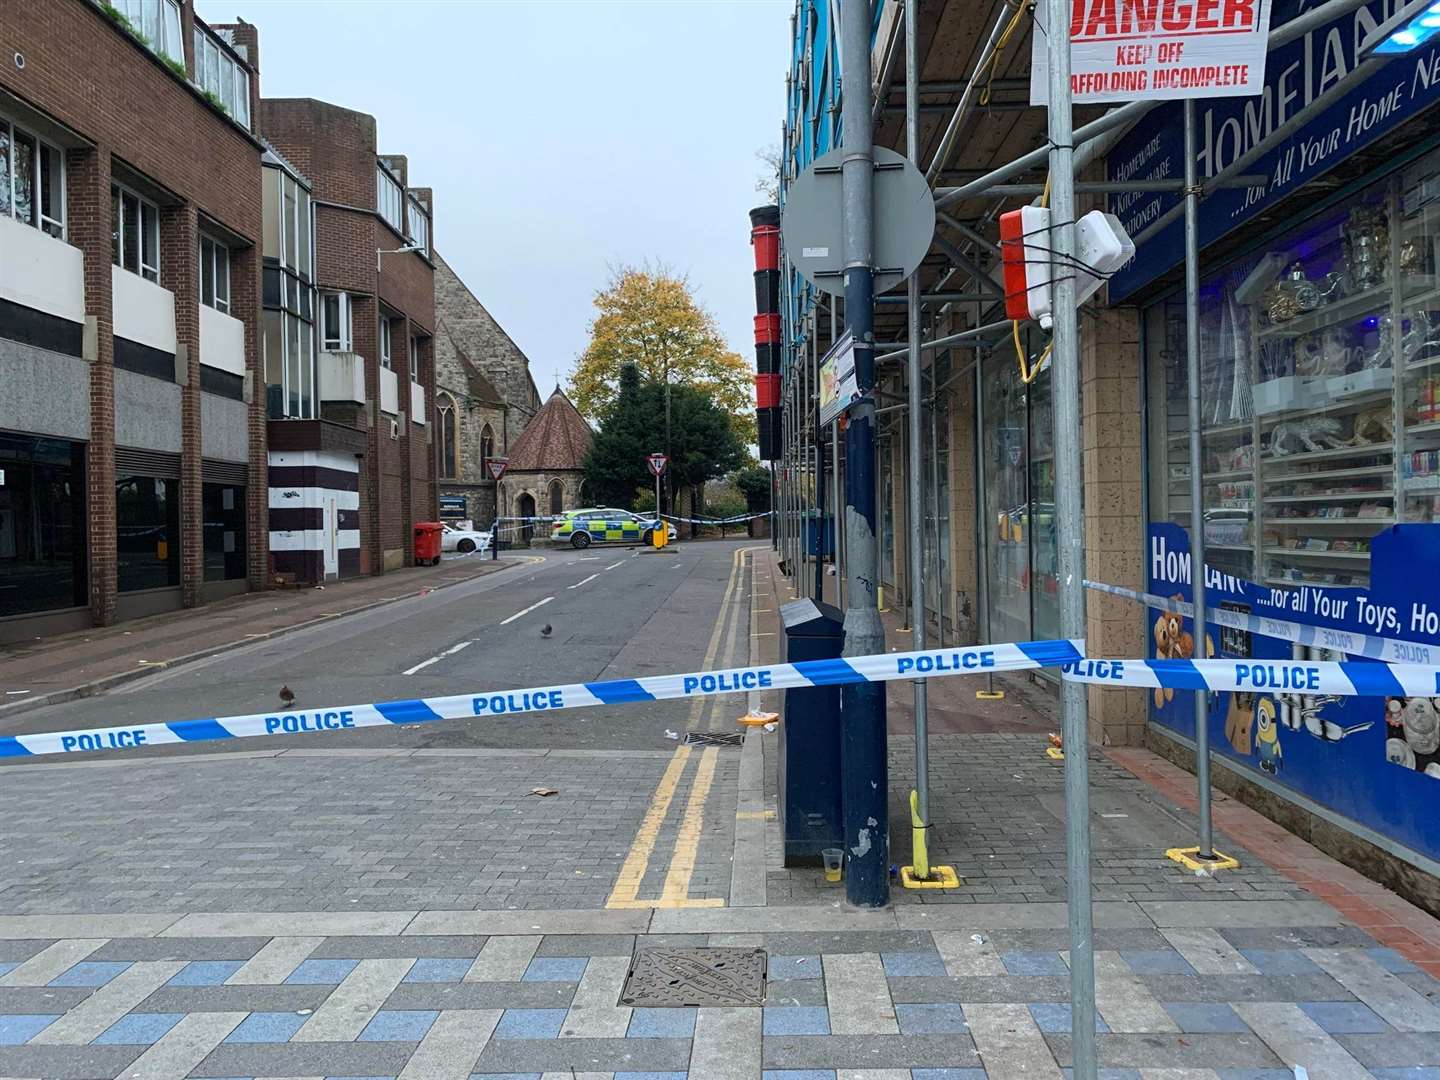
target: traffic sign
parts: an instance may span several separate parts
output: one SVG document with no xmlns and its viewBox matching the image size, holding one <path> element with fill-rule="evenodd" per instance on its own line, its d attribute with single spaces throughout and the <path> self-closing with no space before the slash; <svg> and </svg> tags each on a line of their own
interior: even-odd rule
<svg viewBox="0 0 1440 1080">
<path fill-rule="evenodd" d="M 665 471 L 668 461 L 668 455 L 661 453 L 655 453 L 647 456 L 647 463 L 652 474 L 658 477 Z"/>
<path fill-rule="evenodd" d="M 508 458 L 502 457 L 491 457 L 486 459 L 486 467 L 490 474 L 492 480 L 499 481 L 504 474 L 508 465 Z"/>
</svg>

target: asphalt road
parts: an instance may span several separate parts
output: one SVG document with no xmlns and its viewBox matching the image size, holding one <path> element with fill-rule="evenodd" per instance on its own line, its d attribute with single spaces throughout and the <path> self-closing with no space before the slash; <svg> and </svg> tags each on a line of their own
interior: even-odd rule
<svg viewBox="0 0 1440 1080">
<path fill-rule="evenodd" d="M 748 562 L 738 554 L 753 541 L 679 543 L 666 554 L 630 547 L 596 547 L 584 552 L 541 550 L 534 563 L 162 672 L 100 696 L 24 712 L 0 727 L 5 735 L 242 714 L 279 709 L 282 685 L 295 692 L 294 710 L 687 671 L 748 662 L 750 592 Z M 666 730 L 683 735 L 687 727 L 732 729 L 745 701 L 738 696 L 695 702 L 657 702 L 502 718 L 472 719 L 284 737 L 285 746 L 463 748 L 665 749 L 675 747 Z M 150 747 L 136 753 L 150 755 L 253 750 L 283 741 L 260 738 Z"/>
</svg>

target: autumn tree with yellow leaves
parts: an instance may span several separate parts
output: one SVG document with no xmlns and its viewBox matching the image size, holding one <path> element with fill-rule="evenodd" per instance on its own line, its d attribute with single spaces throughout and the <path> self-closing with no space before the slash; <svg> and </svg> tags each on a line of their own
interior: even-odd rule
<svg viewBox="0 0 1440 1080">
<path fill-rule="evenodd" d="M 705 393 L 734 420 L 736 432 L 749 442 L 754 435 L 753 375 L 745 359 L 728 348 L 713 318 L 694 298 L 686 280 L 663 269 L 622 267 L 593 299 L 597 313 L 590 327 L 590 342 L 570 379 L 570 397 L 581 413 L 596 422 L 604 416 L 618 393 L 621 371 L 626 362 L 635 364 L 643 380 L 687 386 Z"/>
</svg>

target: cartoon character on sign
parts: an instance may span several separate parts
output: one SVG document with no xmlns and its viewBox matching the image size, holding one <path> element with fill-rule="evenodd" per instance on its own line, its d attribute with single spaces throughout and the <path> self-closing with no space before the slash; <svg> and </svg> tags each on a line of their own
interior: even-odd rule
<svg viewBox="0 0 1440 1080">
<path fill-rule="evenodd" d="M 1276 708 L 1274 700 L 1268 697 L 1260 697 L 1255 704 L 1255 719 L 1256 729 L 1255 750 L 1261 770 L 1273 776 L 1277 774 L 1283 763 L 1283 757 L 1276 720 Z"/>
<path fill-rule="evenodd" d="M 1225 730 L 1225 737 L 1237 754 L 1247 756 L 1251 754 L 1251 735 L 1254 719 L 1254 695 L 1237 691 L 1230 694 Z"/>
<path fill-rule="evenodd" d="M 1387 725 L 1386 758 L 1390 763 L 1440 778 L 1440 698 L 1416 697 L 1393 697 L 1386 700 L 1386 719 Z"/>
</svg>

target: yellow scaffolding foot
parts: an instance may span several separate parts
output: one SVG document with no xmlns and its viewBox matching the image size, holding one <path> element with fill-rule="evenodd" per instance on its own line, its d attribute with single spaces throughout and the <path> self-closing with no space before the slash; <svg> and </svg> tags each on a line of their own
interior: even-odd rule
<svg viewBox="0 0 1440 1080">
<path fill-rule="evenodd" d="M 1006 692 L 998 690 L 981 690 L 975 692 L 975 697 L 980 700 L 1003 700 Z"/>
<path fill-rule="evenodd" d="M 907 889 L 937 889 L 958 888 L 962 885 L 962 881 L 953 867 L 933 865 L 930 868 L 931 875 L 928 879 L 917 877 L 913 866 L 902 866 L 900 872 L 902 886 Z"/>
<path fill-rule="evenodd" d="M 1205 870 L 1212 871 L 1227 869 L 1238 869 L 1240 865 L 1239 861 L 1216 850 L 1212 851 L 1212 857 L 1208 859 L 1199 859 L 1199 847 L 1168 849 L 1165 853 L 1167 857 L 1193 871 Z"/>
<path fill-rule="evenodd" d="M 1058 747 L 1050 746 L 1045 749 L 1045 755 L 1052 760 L 1064 760 L 1065 756 L 1063 750 Z"/>
<path fill-rule="evenodd" d="M 742 726 L 751 727 L 760 727 L 777 723 L 779 719 L 779 714 L 772 712 L 749 712 L 738 719 L 737 723 Z"/>
</svg>

